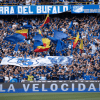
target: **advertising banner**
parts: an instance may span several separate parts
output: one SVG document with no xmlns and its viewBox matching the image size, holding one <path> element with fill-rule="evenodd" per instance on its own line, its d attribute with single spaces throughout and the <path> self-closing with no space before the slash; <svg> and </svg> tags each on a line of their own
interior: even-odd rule
<svg viewBox="0 0 100 100">
<path fill-rule="evenodd" d="M 22 15 L 27 15 L 42 14 L 49 14 L 47 13 L 52 14 L 56 14 L 65 12 L 70 10 L 70 5 L 26 5 L 24 6 L 0 6 L 0 15 L 17 15 L 15 14 Z"/>
<path fill-rule="evenodd" d="M 100 92 L 100 81 L 33 81 L 35 82 L 20 83 L 0 83 L 0 93 L 30 93 L 34 92 L 32 93 L 37 92 Z"/>
<path fill-rule="evenodd" d="M 57 64 L 68 65 L 66 64 L 71 65 L 73 58 L 73 56 L 45 56 L 47 57 L 42 58 L 44 57 L 37 57 L 32 59 L 30 58 L 24 58 L 18 57 L 20 58 L 10 57 L 4 57 L 1 62 L 1 65 L 14 65 L 22 67 L 26 67 L 31 66 L 29 67 L 33 66 L 31 67 L 36 66 L 54 66 L 52 65 Z"/>
<path fill-rule="evenodd" d="M 75 6 L 71 6 L 71 13 L 100 13 L 100 5 L 73 5 Z"/>
</svg>

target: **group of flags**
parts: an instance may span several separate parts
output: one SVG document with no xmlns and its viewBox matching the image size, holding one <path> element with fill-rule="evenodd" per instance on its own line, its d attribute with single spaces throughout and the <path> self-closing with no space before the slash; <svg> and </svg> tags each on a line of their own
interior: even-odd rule
<svg viewBox="0 0 100 100">
<path fill-rule="evenodd" d="M 41 25 L 39 29 L 39 34 L 41 35 L 37 35 L 34 37 L 35 41 L 34 43 L 36 43 L 34 45 L 38 47 L 33 51 L 36 52 L 40 52 L 47 51 L 50 47 L 50 40 L 54 42 L 56 41 L 57 45 L 56 50 L 60 51 L 60 48 L 62 50 L 64 46 L 64 43 L 60 40 L 68 37 L 68 35 L 62 32 L 58 31 L 55 30 L 54 32 L 54 36 L 52 37 L 48 36 L 48 38 L 43 38 L 43 33 L 42 35 L 41 29 L 44 25 L 50 22 L 49 14 L 47 14 L 46 18 L 42 25 Z M 16 30 L 16 33 L 14 35 L 6 37 L 5 40 L 11 41 L 16 43 L 20 41 L 20 42 L 25 39 L 27 39 L 28 35 L 28 29 L 21 29 L 23 30 Z M 75 48 L 78 43 L 78 41 L 82 42 L 80 43 L 80 47 L 79 47 L 81 51 L 82 54 L 83 46 L 83 40 L 81 39 L 79 39 L 79 33 L 78 31 L 77 37 L 69 38 L 66 40 L 74 39 L 73 46 L 73 50 Z M 73 23 L 72 21 L 70 27 L 72 27 L 72 23 Z M 23 27 L 25 28 L 27 26 Z"/>
<path fill-rule="evenodd" d="M 50 47 L 50 40 L 48 38 L 42 38 L 42 39 L 43 46 L 37 46 L 37 48 L 33 51 L 36 52 L 40 52 L 47 51 Z M 41 28 L 45 25 L 43 24 L 46 24 L 50 22 L 49 14 L 48 13 L 44 22 L 40 27 Z M 43 37 L 43 35 L 41 31 L 41 30 L 40 28 L 39 31 L 39 35 L 40 33 L 42 37 Z M 40 39 L 39 41 L 41 41 Z"/>
<path fill-rule="evenodd" d="M 79 39 L 79 33 L 78 31 L 77 37 L 75 37 L 67 39 L 67 40 L 74 39 L 73 46 L 73 50 L 75 48 L 78 43 L 78 41 L 80 41 L 80 45 L 79 48 L 82 54 L 83 46 L 83 39 Z"/>
</svg>

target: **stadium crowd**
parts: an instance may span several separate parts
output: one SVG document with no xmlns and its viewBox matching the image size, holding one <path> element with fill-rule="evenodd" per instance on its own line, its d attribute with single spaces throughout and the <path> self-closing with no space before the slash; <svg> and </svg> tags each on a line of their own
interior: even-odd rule
<svg viewBox="0 0 100 100">
<path fill-rule="evenodd" d="M 41 18 L 23 18 L 23 17 L 19 19 L 2 19 L 0 21 L 0 62 L 1 62 L 3 58 L 8 56 L 21 57 L 28 57 L 32 58 L 40 56 L 44 57 L 47 56 L 73 56 L 73 60 L 71 65 L 62 66 L 61 64 L 57 65 L 52 66 L 54 67 L 49 66 L 45 66 L 25 67 L 21 67 L 9 65 L 0 65 L 0 82 L 21 82 L 37 80 L 100 80 L 100 18 L 96 16 L 87 16 L 86 15 L 79 17 L 77 16 L 61 18 L 59 17 L 54 17 L 50 18 L 50 22 L 49 23 L 44 25 L 44 26 L 41 30 L 44 37 L 51 36 L 52 38 L 53 34 L 53 31 L 56 30 L 61 31 L 68 35 L 68 38 L 71 38 L 76 37 L 78 32 L 79 32 L 80 38 L 84 39 L 83 40 L 83 50 L 81 54 L 79 47 L 79 42 L 77 45 L 75 49 L 73 49 L 73 44 L 74 40 L 73 39 L 67 40 L 69 39 L 62 39 L 62 40 L 65 44 L 64 49 L 58 52 L 56 49 L 56 43 L 51 42 L 51 46 L 49 50 L 41 53 L 39 52 L 34 52 L 34 41 L 33 37 L 38 34 L 39 28 L 41 24 L 45 21 Z M 21 29 L 22 29 L 24 25 L 31 25 L 32 27 L 27 29 L 29 29 L 28 39 L 26 39 L 24 43 L 18 43 L 18 48 L 17 52 L 15 49 L 16 45 L 8 41 L 5 41 L 4 38 L 15 33 L 16 30 Z M 69 25 L 70 25 L 73 20 L 73 25 L 69 29 Z"/>
<path fill-rule="evenodd" d="M 53 5 L 51 4 L 58 5 L 68 5 L 69 3 L 72 4 L 85 4 L 83 3 L 89 4 L 94 4 L 95 1 L 95 5 L 96 4 L 100 4 L 100 1 L 98 0 L 97 1 L 95 0 L 0 0 L 0 5 L 5 5 L 3 6 L 10 5 L 39 5 L 37 4 L 42 5 L 48 4 L 49 6 L 50 4 Z M 86 2 L 87 2 L 88 3 L 86 3 Z"/>
</svg>

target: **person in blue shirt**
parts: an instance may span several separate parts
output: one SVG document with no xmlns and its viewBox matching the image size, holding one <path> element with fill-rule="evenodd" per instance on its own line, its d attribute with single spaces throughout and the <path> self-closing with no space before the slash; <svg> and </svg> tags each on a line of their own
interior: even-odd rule
<svg viewBox="0 0 100 100">
<path fill-rule="evenodd" d="M 36 81 L 40 80 L 40 74 L 38 72 L 36 76 Z"/>
<path fill-rule="evenodd" d="M 10 83 L 17 83 L 18 81 L 14 76 L 13 77 L 10 81 Z"/>
<path fill-rule="evenodd" d="M 87 73 L 84 78 L 84 80 L 91 80 L 91 72 L 90 74 L 87 70 Z"/>
<path fill-rule="evenodd" d="M 62 72 L 60 72 L 59 75 L 59 80 L 63 80 L 64 78 L 64 76 Z"/>
<path fill-rule="evenodd" d="M 68 72 L 65 72 L 64 79 L 65 80 L 69 80 L 69 76 Z"/>
<path fill-rule="evenodd" d="M 70 78 L 70 80 L 75 80 L 75 77 L 74 72 L 72 72 Z"/>
<path fill-rule="evenodd" d="M 98 78 L 95 74 L 95 73 L 91 76 L 91 80 L 97 80 Z"/>
</svg>

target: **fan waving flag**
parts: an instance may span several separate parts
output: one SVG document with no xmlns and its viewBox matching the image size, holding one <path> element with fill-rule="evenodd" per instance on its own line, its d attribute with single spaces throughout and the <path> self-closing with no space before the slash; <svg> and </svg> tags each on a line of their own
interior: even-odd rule
<svg viewBox="0 0 100 100">
<path fill-rule="evenodd" d="M 49 44 L 50 46 L 50 40 L 47 38 L 42 38 L 43 46 L 37 46 L 37 48 L 33 51 L 36 52 L 41 52 L 46 51 L 50 48 Z"/>
<path fill-rule="evenodd" d="M 79 31 L 77 35 L 77 36 L 73 43 L 73 50 L 75 48 L 78 42 L 79 38 Z"/>
<path fill-rule="evenodd" d="M 81 39 L 80 47 L 79 47 L 82 54 L 83 46 L 83 39 Z"/>
<path fill-rule="evenodd" d="M 18 33 L 22 35 L 27 39 L 27 37 L 28 29 L 24 29 L 20 30 L 16 30 L 16 33 Z"/>
<path fill-rule="evenodd" d="M 50 22 L 49 14 L 48 13 L 44 22 L 40 27 L 41 29 L 44 25 L 45 24 L 46 24 Z"/>
</svg>

